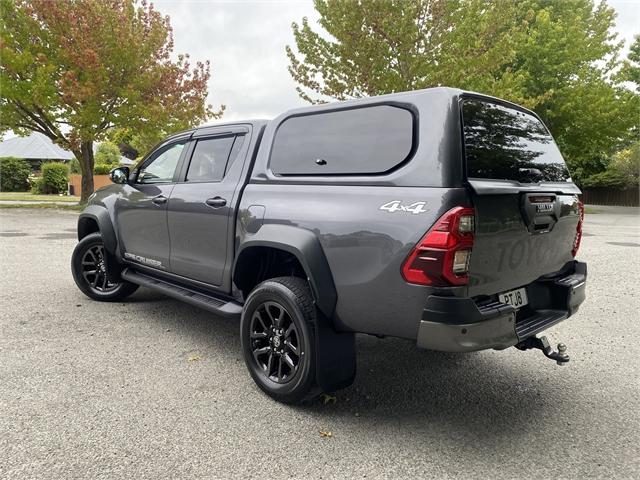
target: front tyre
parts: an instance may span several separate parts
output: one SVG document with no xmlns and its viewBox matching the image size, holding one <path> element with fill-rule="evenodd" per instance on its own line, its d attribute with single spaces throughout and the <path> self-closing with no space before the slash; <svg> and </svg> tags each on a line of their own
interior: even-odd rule
<svg viewBox="0 0 640 480">
<path fill-rule="evenodd" d="M 115 281 L 109 278 L 114 275 L 108 275 L 105 249 L 100 233 L 93 233 L 83 238 L 76 246 L 72 254 L 71 267 L 74 280 L 79 289 L 89 298 L 100 301 L 116 301 L 124 299 L 137 290 L 138 286 L 123 280 Z"/>
<path fill-rule="evenodd" d="M 280 277 L 264 281 L 253 290 L 245 302 L 241 322 L 241 344 L 246 365 L 255 383 L 266 393 L 278 401 L 285 403 L 297 403 L 312 397 L 320 393 L 316 383 L 315 307 L 306 281 L 296 277 Z"/>
</svg>

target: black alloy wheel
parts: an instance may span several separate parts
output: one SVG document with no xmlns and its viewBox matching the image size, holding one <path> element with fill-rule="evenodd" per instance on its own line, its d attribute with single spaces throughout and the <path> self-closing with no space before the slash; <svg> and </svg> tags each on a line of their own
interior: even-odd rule
<svg viewBox="0 0 640 480">
<path fill-rule="evenodd" d="M 90 298 L 101 301 L 117 301 L 125 298 L 137 290 L 138 286 L 119 278 L 119 269 L 123 267 L 111 256 L 107 253 L 100 233 L 96 232 L 86 236 L 77 244 L 72 254 L 71 267 L 74 280 L 79 289 Z"/>
<path fill-rule="evenodd" d="M 278 277 L 263 281 L 252 290 L 245 302 L 242 315 L 240 328 L 242 352 L 249 372 L 258 387 L 273 398 L 281 402 L 291 404 L 310 399 L 320 393 L 316 378 L 316 311 L 314 302 L 306 279 L 295 277 Z"/>
<path fill-rule="evenodd" d="M 82 267 L 82 275 L 90 289 L 100 294 L 111 292 L 118 288 L 119 284 L 110 281 L 107 274 L 104 246 L 100 244 L 87 249 L 84 254 L 81 261 Z"/>
<path fill-rule="evenodd" d="M 277 383 L 282 384 L 291 381 L 297 372 L 303 353 L 297 328 L 291 316 L 284 306 L 274 301 L 267 301 L 258 306 L 252 315 L 250 331 L 251 347 L 253 358 L 269 379 Z"/>
</svg>

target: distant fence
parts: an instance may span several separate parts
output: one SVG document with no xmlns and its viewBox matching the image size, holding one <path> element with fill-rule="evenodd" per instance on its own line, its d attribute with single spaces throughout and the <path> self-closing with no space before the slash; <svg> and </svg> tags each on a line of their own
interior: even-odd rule
<svg viewBox="0 0 640 480">
<path fill-rule="evenodd" d="M 69 187 L 68 191 L 69 195 L 81 196 L 81 182 L 82 176 L 79 174 L 71 174 L 69 177 Z M 111 182 L 109 175 L 94 175 L 94 189 L 97 190 L 97 189 L 110 184 Z"/>
<path fill-rule="evenodd" d="M 602 188 L 595 187 L 581 189 L 583 193 L 581 197 L 584 204 L 599 205 L 626 206 L 640 206 L 640 191 L 638 188 L 624 189 L 624 190 L 607 187 Z"/>
</svg>

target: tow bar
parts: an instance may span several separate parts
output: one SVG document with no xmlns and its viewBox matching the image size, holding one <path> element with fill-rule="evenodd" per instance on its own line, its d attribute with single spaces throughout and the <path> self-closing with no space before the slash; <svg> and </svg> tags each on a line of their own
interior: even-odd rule
<svg viewBox="0 0 640 480">
<path fill-rule="evenodd" d="M 566 352 L 568 347 L 563 343 L 558 343 L 557 347 L 558 351 L 553 350 L 546 336 L 538 337 L 533 336 L 526 339 L 514 346 L 520 350 L 537 349 L 541 350 L 546 357 L 556 361 L 557 364 L 561 366 L 570 361 L 570 358 Z"/>
</svg>

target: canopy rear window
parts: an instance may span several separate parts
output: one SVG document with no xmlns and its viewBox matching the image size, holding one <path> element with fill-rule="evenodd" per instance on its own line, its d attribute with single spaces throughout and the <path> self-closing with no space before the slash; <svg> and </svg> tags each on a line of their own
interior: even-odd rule
<svg viewBox="0 0 640 480">
<path fill-rule="evenodd" d="M 552 182 L 561 182 L 572 181 L 562 156 L 552 137 L 542 122 L 535 116 L 517 109 L 486 101 L 471 99 L 463 101 L 462 110 L 467 176 L 472 178 L 514 180 L 523 183 Z"/>
</svg>

